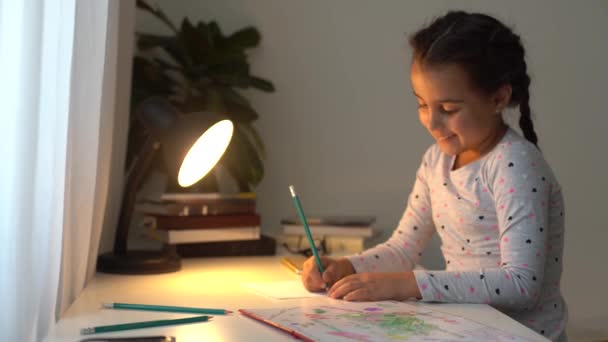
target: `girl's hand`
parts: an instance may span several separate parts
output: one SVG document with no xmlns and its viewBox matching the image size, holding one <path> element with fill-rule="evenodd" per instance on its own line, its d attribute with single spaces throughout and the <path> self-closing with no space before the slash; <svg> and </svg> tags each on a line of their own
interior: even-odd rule
<svg viewBox="0 0 608 342">
<path fill-rule="evenodd" d="M 303 283 L 306 289 L 314 292 L 324 290 L 326 286 L 330 286 L 339 280 L 347 276 L 355 273 L 355 270 L 349 260 L 345 258 L 335 259 L 327 257 L 320 257 L 321 263 L 325 271 L 322 276 L 319 272 L 314 257 L 310 257 L 304 262 L 301 277 Z"/>
<path fill-rule="evenodd" d="M 334 284 L 330 289 L 328 293 L 329 297 L 337 299 L 341 298 L 348 301 L 365 301 L 388 300 L 405 300 L 413 297 L 420 298 L 421 296 L 413 272 L 409 272 L 383 273 L 369 273 L 355 274 L 345 277 Z"/>
</svg>

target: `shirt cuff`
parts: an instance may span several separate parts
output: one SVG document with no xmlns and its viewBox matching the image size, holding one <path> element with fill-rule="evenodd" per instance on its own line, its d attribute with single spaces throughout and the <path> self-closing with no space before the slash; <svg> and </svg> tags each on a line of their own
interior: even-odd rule
<svg viewBox="0 0 608 342">
<path fill-rule="evenodd" d="M 370 272 L 367 267 L 365 261 L 365 257 L 362 255 L 353 255 L 345 257 L 351 262 L 351 263 L 355 271 L 355 273 L 363 273 Z"/>
<path fill-rule="evenodd" d="M 421 270 L 414 270 L 413 273 L 415 277 L 418 288 L 422 296 L 422 301 L 433 301 L 441 298 L 435 298 L 429 278 L 428 272 Z"/>
</svg>

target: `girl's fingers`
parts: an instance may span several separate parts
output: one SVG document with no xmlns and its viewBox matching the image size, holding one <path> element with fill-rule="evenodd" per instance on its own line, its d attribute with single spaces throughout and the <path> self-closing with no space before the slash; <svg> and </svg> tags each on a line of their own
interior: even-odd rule
<svg viewBox="0 0 608 342">
<path fill-rule="evenodd" d="M 361 287 L 361 282 L 356 279 L 356 277 L 351 276 L 347 276 L 334 284 L 328 292 L 328 296 L 332 298 L 342 298 L 347 294 Z"/>
<path fill-rule="evenodd" d="M 334 269 L 329 273 L 330 279 L 334 280 L 336 276 L 331 276 L 332 273 L 335 274 L 335 260 L 331 258 L 325 257 L 320 257 L 321 263 L 324 267 L 325 271 L 322 276 L 319 271 L 314 257 L 309 257 L 305 262 L 303 266 L 303 271 L 301 277 L 305 287 L 310 291 L 317 291 L 324 290 L 327 284 L 327 280 L 325 280 L 326 274 L 328 269 Z"/>
<path fill-rule="evenodd" d="M 322 276 L 323 280 L 330 286 L 341 279 L 347 276 L 355 273 L 351 263 L 347 259 L 343 258 L 342 259 L 332 260 L 333 262 L 329 263 L 325 271 Z"/>
<path fill-rule="evenodd" d="M 332 263 L 334 262 L 334 259 L 328 257 L 320 256 L 320 260 L 322 265 L 326 268 Z M 314 259 L 312 256 L 311 258 L 314 263 Z"/>
<path fill-rule="evenodd" d="M 307 290 L 312 291 L 318 291 L 322 289 L 324 282 L 319 272 L 313 259 L 309 258 L 304 262 L 302 275 L 301 276 L 302 281 Z"/>
<path fill-rule="evenodd" d="M 336 289 L 341 286 L 345 283 L 357 278 L 358 275 L 356 274 L 353 274 L 346 276 L 337 280 L 333 285 L 331 288 L 334 289 Z"/>
<path fill-rule="evenodd" d="M 320 290 L 321 287 L 318 280 L 316 282 L 312 275 L 307 275 L 303 274 L 302 279 L 303 283 L 307 290 L 312 291 L 316 291 Z"/>
<path fill-rule="evenodd" d="M 359 288 L 350 292 L 343 297 L 344 300 L 349 301 L 371 301 L 372 299 L 369 292 L 366 288 Z"/>
<path fill-rule="evenodd" d="M 338 274 L 337 263 L 334 262 L 329 264 L 328 265 L 325 270 L 325 271 L 322 275 L 322 280 L 329 286 L 330 286 L 335 283 L 338 279 Z"/>
</svg>

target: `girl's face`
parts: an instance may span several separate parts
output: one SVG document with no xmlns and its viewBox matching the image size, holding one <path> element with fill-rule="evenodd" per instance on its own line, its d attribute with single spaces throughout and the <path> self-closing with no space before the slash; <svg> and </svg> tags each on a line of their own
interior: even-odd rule
<svg viewBox="0 0 608 342">
<path fill-rule="evenodd" d="M 501 112 L 510 99 L 511 91 L 511 86 L 504 86 L 494 94 L 489 96 L 484 94 L 473 87 L 465 70 L 457 64 L 449 64 L 429 67 L 414 61 L 411 67 L 411 79 L 414 93 L 418 100 L 419 118 L 422 124 L 430 133 L 444 153 L 458 156 L 457 161 L 462 165 L 478 159 L 493 148 L 503 136 L 506 127 L 502 120 Z"/>
</svg>

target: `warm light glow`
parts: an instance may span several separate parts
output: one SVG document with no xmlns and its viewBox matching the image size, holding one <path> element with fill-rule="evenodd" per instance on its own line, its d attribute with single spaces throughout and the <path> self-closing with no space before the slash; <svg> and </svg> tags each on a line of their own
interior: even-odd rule
<svg viewBox="0 0 608 342">
<path fill-rule="evenodd" d="M 205 132 L 202 135 L 189 150 L 180 168 L 178 175 L 178 182 L 180 186 L 185 187 L 193 185 L 206 175 L 217 163 L 225 151 L 228 146 L 232 136 L 234 127 L 230 120 L 222 120 L 214 125 Z"/>
</svg>

